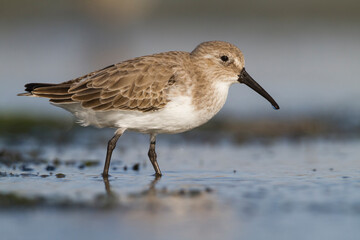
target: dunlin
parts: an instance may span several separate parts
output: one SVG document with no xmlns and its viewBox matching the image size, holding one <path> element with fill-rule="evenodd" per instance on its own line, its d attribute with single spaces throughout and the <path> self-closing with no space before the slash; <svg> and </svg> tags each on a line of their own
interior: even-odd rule
<svg viewBox="0 0 360 240">
<path fill-rule="evenodd" d="M 209 121 L 223 106 L 227 97 L 229 87 L 234 83 L 244 83 L 269 101 L 275 109 L 279 109 L 278 105 L 270 95 L 245 71 L 243 54 L 237 47 L 229 43 L 220 41 L 210 41 L 199 44 L 192 52 L 174 51 L 150 55 L 136 58 L 115 64 L 75 79 L 58 84 L 30 83 L 25 85 L 26 92 L 18 95 L 25 96 L 32 96 L 49 98 L 51 103 L 67 110 L 74 114 L 82 126 L 92 125 L 100 128 L 107 127 L 116 128 L 115 134 L 108 143 L 106 158 L 102 176 L 107 177 L 112 153 L 120 136 L 127 130 L 150 134 L 150 144 L 148 155 L 157 176 L 162 174 L 159 167 L 155 150 L 156 135 L 160 133 L 179 133 L 195 128 Z"/>
</svg>

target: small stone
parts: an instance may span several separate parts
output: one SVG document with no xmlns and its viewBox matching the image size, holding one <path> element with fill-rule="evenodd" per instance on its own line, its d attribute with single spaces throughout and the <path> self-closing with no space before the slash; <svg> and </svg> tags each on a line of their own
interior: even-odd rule
<svg viewBox="0 0 360 240">
<path fill-rule="evenodd" d="M 65 178 L 66 175 L 61 173 L 59 173 L 55 175 L 57 179 L 58 178 Z"/>
<path fill-rule="evenodd" d="M 28 167 L 24 164 L 25 165 L 22 165 L 20 169 L 23 171 L 33 171 L 33 169 Z"/>
<path fill-rule="evenodd" d="M 55 166 L 49 165 L 46 167 L 46 171 L 53 171 L 57 168 Z"/>
<path fill-rule="evenodd" d="M 238 170 L 233 170 L 233 173 L 236 173 L 237 171 Z"/>
<path fill-rule="evenodd" d="M 133 165 L 132 170 L 137 171 L 139 171 L 140 165 L 141 164 L 137 163 Z"/>
<path fill-rule="evenodd" d="M 100 161 L 96 160 L 86 160 L 88 161 L 84 161 L 83 163 L 86 167 L 90 167 L 97 166 L 100 164 Z"/>
<path fill-rule="evenodd" d="M 20 176 L 25 177 L 33 177 L 38 176 L 36 174 L 28 173 L 21 173 Z"/>
<path fill-rule="evenodd" d="M 125 171 L 127 171 L 127 169 L 128 169 L 126 165 L 123 167 L 124 172 Z"/>
<path fill-rule="evenodd" d="M 311 170 L 314 172 L 316 172 L 318 170 L 314 168 L 314 169 Z"/>
<path fill-rule="evenodd" d="M 85 165 L 83 164 L 81 164 L 77 167 L 80 169 L 84 169 L 85 167 Z"/>
<path fill-rule="evenodd" d="M 329 168 L 330 172 L 331 171 L 335 170 L 333 168 Z"/>
<path fill-rule="evenodd" d="M 51 175 L 44 174 L 39 176 L 42 178 L 46 178 L 50 176 Z"/>
</svg>

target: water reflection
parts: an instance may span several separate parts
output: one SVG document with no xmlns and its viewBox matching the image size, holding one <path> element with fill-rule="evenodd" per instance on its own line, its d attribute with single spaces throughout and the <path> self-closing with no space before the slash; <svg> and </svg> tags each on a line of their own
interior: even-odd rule
<svg viewBox="0 0 360 240">
<path fill-rule="evenodd" d="M 156 195 L 156 185 L 159 181 L 161 178 L 161 176 L 155 175 L 154 174 L 154 179 L 150 182 L 149 187 L 147 191 L 148 194 Z"/>
<path fill-rule="evenodd" d="M 161 176 L 154 175 L 154 179 L 152 179 L 148 185 L 149 186 L 140 192 L 141 193 L 136 194 L 132 194 L 133 196 L 138 195 L 144 196 L 145 195 L 153 195 L 153 196 L 157 195 L 157 192 L 156 185 L 159 181 L 161 178 Z M 117 194 L 113 191 L 111 190 L 111 186 L 109 178 L 103 176 L 103 181 L 104 183 L 106 196 L 110 199 L 117 198 Z"/>
</svg>

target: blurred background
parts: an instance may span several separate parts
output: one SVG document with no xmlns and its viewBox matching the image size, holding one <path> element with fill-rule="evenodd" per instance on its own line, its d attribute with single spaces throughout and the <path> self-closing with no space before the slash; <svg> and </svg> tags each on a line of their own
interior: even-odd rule
<svg viewBox="0 0 360 240">
<path fill-rule="evenodd" d="M 340 3 L 334 0 L 324 2 L 319 0 L 289 1 L 282 0 L 268 1 L 237 1 L 225 0 L 220 3 L 216 1 L 185 1 L 145 0 L 121 1 L 112 0 L 92 1 L 20 1 L 0 0 L 0 29 L 1 33 L 0 50 L 0 77 L 2 85 L 0 99 L 0 114 L 11 112 L 65 116 L 64 111 L 53 107 L 44 99 L 31 99 L 15 96 L 23 90 L 23 84 L 30 82 L 62 82 L 126 59 L 159 52 L 175 50 L 192 51 L 196 45 L 204 41 L 213 40 L 228 41 L 238 46 L 244 53 L 248 72 L 274 97 L 281 107 L 281 111 L 274 111 L 265 100 L 243 85 L 235 85 L 231 88 L 229 98 L 221 114 L 233 117 L 243 118 L 263 116 L 276 117 L 327 115 L 345 116 L 354 119 L 359 117 L 360 35 L 360 2 L 353 0 L 345 0 Z"/>
<path fill-rule="evenodd" d="M 0 0 L 0 232 L 4 239 L 65 239 L 92 239 L 122 237 L 130 239 L 222 239 L 358 239 L 360 222 L 360 160 L 360 0 L 304 0 L 300 1 L 208 0 L 133 0 L 129 1 L 109 0 L 66 0 L 58 1 L 30 0 Z M 243 84 L 232 85 L 226 105 L 215 118 L 199 129 L 178 135 L 158 135 L 157 149 L 160 165 L 165 175 L 160 180 L 153 177 L 153 171 L 147 160 L 148 136 L 125 132 L 114 153 L 108 182 L 100 176 L 107 142 L 113 133 L 112 129 L 77 128 L 70 114 L 49 104 L 46 99 L 19 97 L 15 95 L 24 91 L 24 84 L 31 82 L 57 83 L 78 77 L 97 69 L 138 56 L 173 50 L 192 51 L 199 43 L 211 40 L 229 41 L 243 50 L 247 70 L 255 80 L 261 84 L 280 105 L 280 111 L 274 111 L 267 101 Z"/>
</svg>

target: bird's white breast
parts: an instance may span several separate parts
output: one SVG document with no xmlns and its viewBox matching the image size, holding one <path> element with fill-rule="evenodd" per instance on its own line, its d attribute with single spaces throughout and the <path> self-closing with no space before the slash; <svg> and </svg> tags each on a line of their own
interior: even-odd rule
<svg viewBox="0 0 360 240">
<path fill-rule="evenodd" d="M 145 133 L 174 133 L 183 132 L 189 130 L 202 124 L 201 120 L 198 113 L 192 104 L 191 97 L 187 96 L 178 96 L 173 98 L 163 109 L 157 111 L 149 112 L 140 112 L 136 111 L 132 112 L 126 111 L 127 112 L 120 111 L 112 113 L 117 120 L 116 123 L 117 126 L 126 128 L 130 130 L 137 131 Z"/>
</svg>

